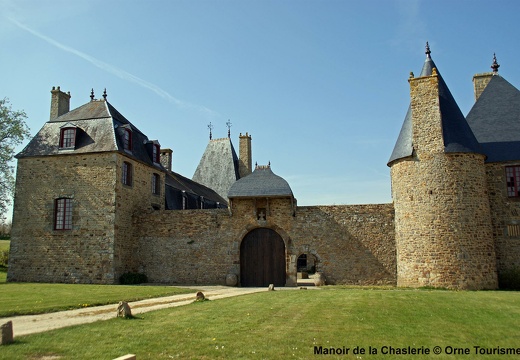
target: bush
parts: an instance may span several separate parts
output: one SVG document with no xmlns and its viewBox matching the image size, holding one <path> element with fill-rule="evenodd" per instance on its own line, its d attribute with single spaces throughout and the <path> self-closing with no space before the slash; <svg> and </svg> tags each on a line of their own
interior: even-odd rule
<svg viewBox="0 0 520 360">
<path fill-rule="evenodd" d="M 7 250 L 1 250 L 0 253 L 0 267 L 5 267 L 6 269 L 8 265 L 9 251 Z"/>
<path fill-rule="evenodd" d="M 148 281 L 146 275 L 141 273 L 133 273 L 129 272 L 124 274 L 119 278 L 120 284 L 127 285 L 133 285 L 138 284 L 145 283 Z"/>
<path fill-rule="evenodd" d="M 520 290 L 520 268 L 515 267 L 504 271 L 500 273 L 498 277 L 499 283 L 499 289 L 516 290 Z"/>
</svg>

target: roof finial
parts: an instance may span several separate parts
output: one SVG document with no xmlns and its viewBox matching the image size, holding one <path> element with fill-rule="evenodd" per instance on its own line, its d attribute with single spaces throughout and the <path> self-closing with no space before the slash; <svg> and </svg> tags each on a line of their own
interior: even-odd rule
<svg viewBox="0 0 520 360">
<path fill-rule="evenodd" d="M 230 129 L 232 125 L 232 124 L 228 118 L 228 122 L 226 122 L 226 126 L 228 127 L 228 138 L 230 138 Z"/>
<path fill-rule="evenodd" d="M 268 163 L 268 168 L 272 167 L 271 166 L 270 160 Z"/>
<path fill-rule="evenodd" d="M 94 91 L 92 87 L 90 98 L 91 98 L 91 101 L 95 100 L 94 99 Z"/>
<path fill-rule="evenodd" d="M 212 130 L 214 127 L 211 122 L 210 122 L 208 126 L 209 132 L 210 130 L 209 135 L 209 139 L 212 140 Z"/>
<path fill-rule="evenodd" d="M 258 162 L 255 162 L 255 169 L 259 168 L 258 167 Z"/>
<path fill-rule="evenodd" d="M 494 75 L 498 74 L 498 69 L 500 66 L 497 62 L 496 55 L 494 52 L 493 61 L 493 62 L 491 66 Z"/>
<path fill-rule="evenodd" d="M 106 88 L 105 88 L 103 93 L 103 97 L 106 102 L 107 95 Z"/>
<path fill-rule="evenodd" d="M 428 41 L 426 43 L 426 48 L 425 46 L 426 50 L 425 53 L 427 56 L 427 58 L 431 58 L 430 53 L 431 55 L 431 52 Z"/>
</svg>

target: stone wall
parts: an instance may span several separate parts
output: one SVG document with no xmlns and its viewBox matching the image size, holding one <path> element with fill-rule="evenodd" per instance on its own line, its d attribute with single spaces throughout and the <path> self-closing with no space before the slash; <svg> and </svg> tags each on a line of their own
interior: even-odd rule
<svg viewBox="0 0 520 360">
<path fill-rule="evenodd" d="M 520 201 L 516 198 L 509 198 L 507 194 L 507 184 L 505 167 L 509 165 L 520 165 L 518 162 L 514 163 L 492 163 L 486 164 L 486 172 L 491 211 L 493 231 L 493 236 L 495 240 L 495 245 L 497 260 L 498 275 L 509 270 L 520 269 Z"/>
<path fill-rule="evenodd" d="M 134 230 L 132 226 L 132 217 L 136 214 L 154 209 L 160 210 L 165 208 L 164 201 L 165 197 L 164 193 L 165 189 L 165 174 L 157 168 L 152 167 L 134 160 L 117 152 L 116 171 L 116 180 L 115 193 L 116 210 L 114 237 L 114 261 L 116 281 L 126 272 L 137 272 L 139 267 L 137 257 L 138 244 L 134 234 Z M 132 165 L 132 186 L 127 186 L 122 183 L 122 169 L 124 160 Z M 152 194 L 152 176 L 154 173 L 160 175 L 160 194 Z"/>
<path fill-rule="evenodd" d="M 303 253 L 313 255 L 316 259 L 317 271 L 323 272 L 329 284 L 396 284 L 396 263 L 392 204 L 372 205 L 298 207 L 295 212 L 289 199 L 246 199 L 232 201 L 231 211 L 221 209 L 177 211 L 157 211 L 134 216 L 134 224 L 139 248 L 137 256 L 140 261 L 139 270 L 145 273 L 151 282 L 178 284 L 224 284 L 227 274 L 240 275 L 240 243 L 249 231 L 259 227 L 271 228 L 280 234 L 286 245 L 287 285 L 296 285 L 296 258 Z M 257 219 L 256 208 L 268 209 L 266 219 Z"/>
<path fill-rule="evenodd" d="M 112 283 L 114 279 L 113 258 L 113 248 L 115 213 L 115 202 L 114 191 L 116 180 L 116 155 L 111 153 L 101 153 L 71 156 L 67 155 L 47 157 L 23 158 L 18 160 L 10 253 L 7 281 L 55 282 L 72 283 Z M 72 230 L 54 230 L 55 199 L 65 196 L 72 199 L 72 214 L 73 226 Z"/>
</svg>

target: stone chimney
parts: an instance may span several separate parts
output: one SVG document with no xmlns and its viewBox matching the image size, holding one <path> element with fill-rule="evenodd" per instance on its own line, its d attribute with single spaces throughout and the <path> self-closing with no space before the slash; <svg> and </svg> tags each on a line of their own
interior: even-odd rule
<svg viewBox="0 0 520 360">
<path fill-rule="evenodd" d="M 251 141 L 252 139 L 250 135 L 246 132 L 245 136 L 240 133 L 239 140 L 239 172 L 240 178 L 244 177 L 252 173 L 252 160 Z"/>
<path fill-rule="evenodd" d="M 497 62 L 496 53 L 493 57 L 493 62 L 491 66 L 492 72 L 488 73 L 476 74 L 473 78 L 475 100 L 476 102 L 490 81 L 493 76 L 498 75 L 498 70 L 500 66 Z"/>
<path fill-rule="evenodd" d="M 172 170 L 172 155 L 173 151 L 168 148 L 164 148 L 166 149 L 160 149 L 160 162 L 163 167 L 169 172 L 173 171 Z"/>
<path fill-rule="evenodd" d="M 70 99 L 71 97 L 70 92 L 66 93 L 62 92 L 59 86 L 57 88 L 53 87 L 51 91 L 51 100 L 50 119 L 51 121 L 66 113 L 70 111 Z"/>
<path fill-rule="evenodd" d="M 494 75 L 494 73 L 490 72 L 486 73 L 476 74 L 473 77 L 474 92 L 475 100 L 476 102 Z"/>
</svg>

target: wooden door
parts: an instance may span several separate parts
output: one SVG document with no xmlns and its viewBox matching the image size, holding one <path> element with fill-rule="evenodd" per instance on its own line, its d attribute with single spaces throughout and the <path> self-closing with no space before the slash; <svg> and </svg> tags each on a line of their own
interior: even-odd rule
<svg viewBox="0 0 520 360">
<path fill-rule="evenodd" d="M 285 245 L 283 240 L 280 235 L 271 229 L 265 228 L 259 228 L 253 230 L 246 235 L 241 243 L 240 254 L 240 272 L 241 286 L 248 287 L 263 287 L 272 284 L 276 286 L 285 286 L 286 278 L 285 249 Z"/>
</svg>

